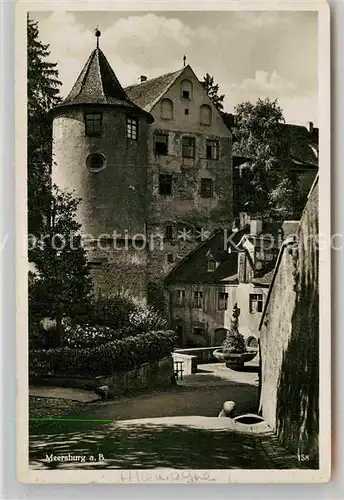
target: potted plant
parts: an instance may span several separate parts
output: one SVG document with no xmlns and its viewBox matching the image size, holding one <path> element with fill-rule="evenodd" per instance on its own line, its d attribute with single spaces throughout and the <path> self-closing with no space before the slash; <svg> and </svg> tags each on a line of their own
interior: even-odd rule
<svg viewBox="0 0 344 500">
<path fill-rule="evenodd" d="M 214 350 L 214 357 L 220 361 L 225 362 L 227 367 L 230 368 L 242 369 L 245 362 L 251 361 L 257 355 L 257 349 L 248 347 L 246 345 L 244 337 L 239 331 L 238 329 L 240 310 L 236 303 L 233 308 L 232 316 L 230 322 L 231 323 L 230 330 L 227 334 L 227 336 L 223 343 L 222 349 Z"/>
</svg>

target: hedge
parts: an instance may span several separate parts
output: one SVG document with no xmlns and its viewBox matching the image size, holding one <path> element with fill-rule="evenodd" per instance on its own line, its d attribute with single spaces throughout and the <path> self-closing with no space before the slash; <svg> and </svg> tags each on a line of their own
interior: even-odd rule
<svg viewBox="0 0 344 500">
<path fill-rule="evenodd" d="M 116 372 L 128 371 L 138 367 L 143 363 L 157 361 L 171 354 L 176 343 L 176 336 L 174 331 L 157 331 L 128 337 L 124 339 L 111 341 L 100 346 L 85 348 L 76 348 L 66 347 L 43 350 L 44 349 L 34 349 L 29 351 L 29 375 L 97 376 L 106 375 Z"/>
</svg>

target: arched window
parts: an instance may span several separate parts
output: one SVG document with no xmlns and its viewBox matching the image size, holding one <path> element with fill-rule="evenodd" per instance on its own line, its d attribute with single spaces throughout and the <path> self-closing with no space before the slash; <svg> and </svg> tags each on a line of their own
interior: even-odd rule
<svg viewBox="0 0 344 500">
<path fill-rule="evenodd" d="M 192 82 L 189 80 L 183 80 L 181 83 L 181 95 L 183 99 L 188 99 L 188 100 L 192 99 Z"/>
<path fill-rule="evenodd" d="M 212 111 L 209 105 L 202 105 L 200 109 L 200 123 L 203 125 L 211 125 L 212 115 Z"/>
<path fill-rule="evenodd" d="M 161 117 L 162 119 L 171 120 L 173 119 L 173 103 L 170 99 L 166 98 L 161 100 Z"/>
</svg>

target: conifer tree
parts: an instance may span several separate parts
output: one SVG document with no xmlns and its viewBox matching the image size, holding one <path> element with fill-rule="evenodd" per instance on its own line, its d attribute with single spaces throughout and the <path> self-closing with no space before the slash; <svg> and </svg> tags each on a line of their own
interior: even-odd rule
<svg viewBox="0 0 344 500">
<path fill-rule="evenodd" d="M 38 23 L 28 18 L 27 26 L 28 42 L 28 69 L 27 82 L 28 104 L 28 225 L 30 235 L 28 256 L 30 262 L 35 264 L 35 272 L 29 273 L 29 310 L 31 327 L 37 328 L 37 323 L 44 317 L 49 317 L 57 321 L 57 343 L 62 343 L 62 316 L 75 316 L 83 312 L 89 303 L 92 288 L 85 250 L 81 244 L 80 225 L 76 219 L 76 212 L 80 200 L 74 199 L 73 194 L 60 191 L 57 186 L 52 186 L 51 175 L 53 161 L 52 154 L 52 123 L 48 113 L 53 107 L 60 103 L 58 72 L 56 64 L 48 61 L 49 53 L 49 46 L 42 43 L 39 39 Z"/>
<path fill-rule="evenodd" d="M 201 82 L 209 97 L 212 101 L 215 106 L 219 111 L 223 111 L 223 103 L 222 105 L 225 95 L 223 94 L 219 95 L 219 85 L 214 83 L 214 77 L 213 77 L 207 73 L 204 77 L 202 82 Z"/>
<path fill-rule="evenodd" d="M 28 225 L 29 233 L 38 234 L 42 228 L 43 220 L 49 209 L 50 178 L 52 159 L 52 124 L 47 112 L 60 102 L 59 89 L 61 84 L 58 78 L 58 72 L 56 63 L 49 62 L 49 46 L 42 43 L 39 39 L 38 23 L 28 17 L 27 24 L 27 87 L 28 129 L 28 153 L 27 158 L 28 180 Z"/>
</svg>

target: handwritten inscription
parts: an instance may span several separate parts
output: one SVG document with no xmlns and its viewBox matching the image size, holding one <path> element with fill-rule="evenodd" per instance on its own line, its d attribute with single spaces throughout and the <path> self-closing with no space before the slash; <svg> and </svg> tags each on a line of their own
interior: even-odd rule
<svg viewBox="0 0 344 500">
<path fill-rule="evenodd" d="M 143 470 L 137 471 L 129 470 L 121 472 L 121 482 L 124 483 L 155 482 L 170 482 L 177 481 L 175 482 L 198 483 L 215 482 L 216 478 L 211 475 L 211 472 L 207 471 L 202 471 L 198 472 L 192 471 L 141 471 Z"/>
</svg>

